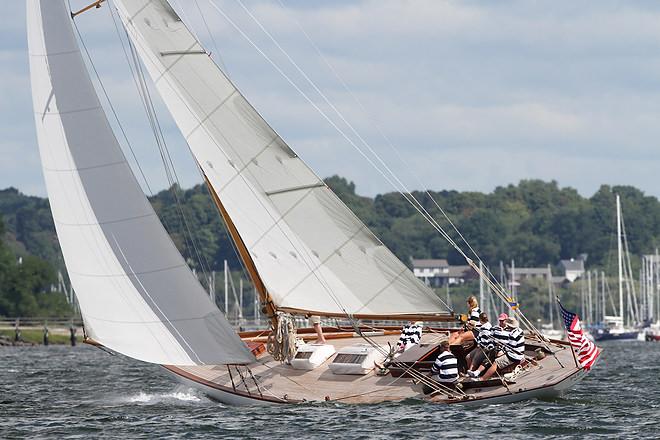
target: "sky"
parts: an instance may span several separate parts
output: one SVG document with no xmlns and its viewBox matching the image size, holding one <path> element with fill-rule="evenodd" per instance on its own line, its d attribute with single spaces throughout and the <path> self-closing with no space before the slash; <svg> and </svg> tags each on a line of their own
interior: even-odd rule
<svg viewBox="0 0 660 440">
<path fill-rule="evenodd" d="M 371 196 L 393 190 L 392 181 L 398 178 L 406 189 L 448 189 L 490 192 L 496 187 L 526 179 L 554 180 L 589 197 L 603 184 L 634 185 L 650 195 L 660 196 L 660 51 L 660 2 L 651 1 L 556 1 L 334 0 L 171 0 L 182 16 L 250 101 L 292 148 L 322 177 L 338 174 L 356 183 L 358 193 Z M 0 188 L 13 186 L 30 195 L 45 195 L 32 113 L 23 1 L 5 2 L 0 27 Z M 149 185 L 145 192 L 163 190 L 167 185 L 165 173 L 107 5 L 78 16 L 76 22 Z M 202 181 L 178 130 L 154 91 L 157 110 L 182 186 L 189 187 Z M 223 13 L 257 45 L 314 104 L 304 97 L 236 30 Z M 383 169 L 385 165 L 396 177 L 385 178 L 363 156 Z M 71 0 L 72 10 L 86 5 L 90 0 Z M 122 140 L 127 156 L 132 157 L 126 142 Z M 265 34 L 260 25 L 275 39 L 277 45 Z"/>
</svg>

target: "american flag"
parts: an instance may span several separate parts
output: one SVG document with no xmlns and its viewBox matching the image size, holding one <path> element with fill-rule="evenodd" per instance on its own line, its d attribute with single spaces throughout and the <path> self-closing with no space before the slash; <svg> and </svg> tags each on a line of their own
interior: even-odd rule
<svg viewBox="0 0 660 440">
<path fill-rule="evenodd" d="M 578 315 L 566 310 L 559 301 L 558 301 L 566 329 L 567 329 L 568 339 L 572 347 L 576 350 L 578 363 L 586 370 L 589 370 L 595 362 L 600 353 L 599 349 L 584 335 Z"/>
</svg>

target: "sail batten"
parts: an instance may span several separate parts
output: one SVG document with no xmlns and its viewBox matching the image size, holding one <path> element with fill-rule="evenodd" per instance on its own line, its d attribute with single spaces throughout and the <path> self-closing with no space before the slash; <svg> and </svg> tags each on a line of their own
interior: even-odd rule
<svg viewBox="0 0 660 440">
<path fill-rule="evenodd" d="M 409 269 L 360 221 L 267 123 L 209 56 L 163 56 L 164 52 L 179 50 L 202 50 L 202 46 L 176 15 L 166 0 L 117 0 L 115 4 L 134 46 L 208 181 L 209 187 L 219 199 L 241 238 L 267 291 L 278 309 L 311 310 L 328 315 L 363 314 L 377 316 L 412 314 L 432 314 L 447 311 L 432 290 L 416 279 Z"/>
<path fill-rule="evenodd" d="M 72 28 L 71 17 L 64 0 L 28 0 L 27 7 L 30 70 L 38 141 L 43 171 L 56 230 L 70 279 L 78 299 L 88 337 L 115 351 L 147 362 L 178 365 L 250 363 L 254 358 L 206 293 L 185 263 L 143 193 L 113 133 L 88 74 Z"/>
</svg>

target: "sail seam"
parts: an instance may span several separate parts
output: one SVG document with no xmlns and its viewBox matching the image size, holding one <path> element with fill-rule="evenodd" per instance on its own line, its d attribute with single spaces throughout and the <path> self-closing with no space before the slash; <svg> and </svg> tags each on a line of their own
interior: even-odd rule
<svg viewBox="0 0 660 440">
<path fill-rule="evenodd" d="M 219 188 L 216 192 L 218 195 L 224 191 L 236 178 L 241 176 L 242 174 L 253 161 L 257 158 L 261 156 L 280 136 L 276 136 L 267 144 L 255 155 L 248 161 L 238 170 L 236 174 L 229 179 L 226 184 Z"/>
<path fill-rule="evenodd" d="M 277 219 L 273 218 L 274 221 L 273 224 L 266 229 L 248 248 L 252 249 L 259 244 L 258 243 L 272 231 L 275 227 L 279 227 L 280 224 L 289 213 L 293 210 L 304 200 L 313 192 L 313 188 L 298 199 L 289 209 L 288 209 L 283 213 Z M 283 229 L 282 232 L 283 234 L 288 237 L 288 235 Z M 297 247 L 291 243 L 295 249 Z M 295 234 L 297 238 L 297 234 Z"/>
<path fill-rule="evenodd" d="M 100 222 L 90 223 L 70 223 L 64 222 L 54 219 L 55 222 L 61 225 L 66 226 L 100 226 L 110 224 L 120 223 L 148 217 L 153 217 L 156 215 L 153 213 L 119 219 Z"/>
<path fill-rule="evenodd" d="M 114 320 L 101 318 L 86 314 L 86 318 L 106 322 L 113 323 L 130 324 L 134 324 L 138 325 L 143 324 L 162 324 L 162 321 L 157 320 L 152 322 L 152 320 L 148 321 L 143 320 L 141 321 L 132 321 Z M 170 319 L 169 322 L 177 322 L 198 321 L 205 320 L 209 315 L 203 315 L 203 316 L 187 318 L 183 319 Z M 222 315 L 222 312 L 217 312 L 212 315 Z"/>
<path fill-rule="evenodd" d="M 131 275 L 143 275 L 161 272 L 176 269 L 183 267 L 187 267 L 186 264 L 179 265 L 146 271 L 136 272 L 132 271 L 131 274 L 124 273 L 118 274 L 108 274 L 104 275 L 94 274 L 90 274 L 79 272 L 69 270 L 68 272 L 84 277 L 97 278 L 118 278 L 122 277 L 131 278 Z"/>
<path fill-rule="evenodd" d="M 367 301 L 364 304 L 359 310 L 363 310 L 372 302 L 382 294 L 386 289 L 392 285 L 405 273 L 409 270 L 408 268 L 404 266 L 404 268 L 394 277 L 379 290 Z"/>
<path fill-rule="evenodd" d="M 42 57 L 49 58 L 55 56 L 65 55 L 69 54 L 80 53 L 80 51 L 76 49 L 76 50 L 63 51 L 59 52 L 47 53 L 29 53 L 29 56 L 34 57 Z"/>
<path fill-rule="evenodd" d="M 55 111 L 39 112 L 35 111 L 34 113 L 37 115 L 41 116 L 50 115 L 60 115 L 85 112 L 96 110 L 103 108 L 100 106 L 95 106 L 97 107 L 93 107 L 73 110 L 63 111 Z"/>
<path fill-rule="evenodd" d="M 362 224 L 357 231 L 356 231 L 341 244 L 334 252 L 330 253 L 327 257 L 322 260 L 319 259 L 319 263 L 316 267 L 312 268 L 308 274 L 306 275 L 283 296 L 282 299 L 283 300 L 288 296 L 296 289 L 307 279 L 312 275 L 315 275 L 319 268 L 322 268 L 333 256 L 337 255 L 337 251 L 343 248 L 347 244 L 351 242 L 366 226 Z M 328 287 L 331 292 L 333 290 Z"/>
<path fill-rule="evenodd" d="M 193 134 L 210 118 L 219 110 L 220 110 L 229 99 L 237 93 L 236 89 L 235 89 L 225 98 L 213 109 L 202 119 L 197 118 L 198 122 L 192 130 L 187 134 L 183 137 L 187 140 L 189 140 L 189 137 Z"/>
<path fill-rule="evenodd" d="M 60 173 L 68 172 L 83 171 L 101 168 L 127 164 L 125 160 L 123 161 L 113 162 L 109 163 L 91 166 L 86 167 L 74 168 L 54 168 L 42 167 L 46 171 Z"/>
</svg>

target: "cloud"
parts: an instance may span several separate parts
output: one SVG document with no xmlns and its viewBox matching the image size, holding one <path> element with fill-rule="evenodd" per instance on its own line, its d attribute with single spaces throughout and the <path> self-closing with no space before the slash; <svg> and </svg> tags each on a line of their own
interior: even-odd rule
<svg viewBox="0 0 660 440">
<path fill-rule="evenodd" d="M 368 0 L 321 2 L 297 0 L 268 1 L 242 0 L 367 141 L 412 187 L 419 188 L 418 178 L 433 189 L 487 190 L 525 178 L 555 179 L 588 195 L 602 183 L 632 184 L 658 197 L 660 191 L 652 181 L 660 163 L 660 150 L 656 145 L 660 128 L 660 3 L 639 1 L 532 2 L 526 1 Z M 214 46 L 194 5 L 178 0 L 188 22 L 254 105 L 319 175 L 341 174 L 357 182 L 359 192 L 370 194 L 392 190 L 382 177 L 368 166 L 348 143 L 204 0 L 198 0 L 218 49 Z M 1 30 L 3 46 L 0 52 L 0 130 L 7 134 L 0 141 L 0 186 L 17 185 L 22 189 L 43 194 L 36 156 L 19 164 L 10 159 L 17 146 L 36 154 L 25 50 L 22 6 L 12 2 L 6 13 L 17 18 Z M 167 184 L 107 8 L 83 15 L 78 23 L 142 165 L 156 190 Z M 358 145 L 362 144 L 253 22 L 236 0 L 214 0 Z M 156 94 L 154 98 L 185 186 L 200 179 L 178 131 Z M 299 28 L 300 23 L 350 89 L 347 93 Z M 378 127 L 391 139 L 410 164 L 410 172 L 380 135 Z M 20 178 L 10 170 L 24 166 Z"/>
</svg>

